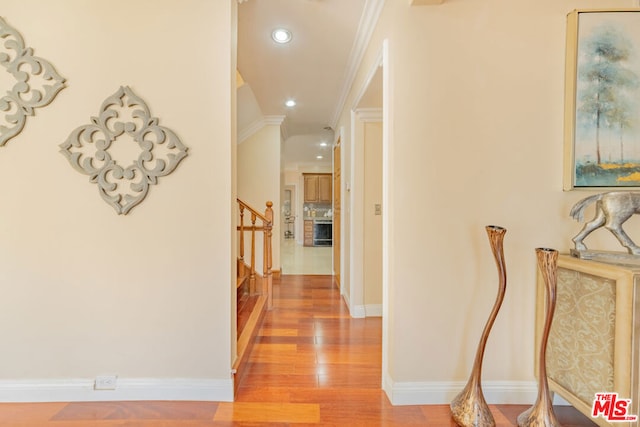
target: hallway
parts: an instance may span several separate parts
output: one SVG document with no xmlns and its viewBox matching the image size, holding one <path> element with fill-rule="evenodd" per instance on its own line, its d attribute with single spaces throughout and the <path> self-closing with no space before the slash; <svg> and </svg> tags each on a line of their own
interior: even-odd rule
<svg viewBox="0 0 640 427">
<path fill-rule="evenodd" d="M 312 276 L 290 275 L 274 281 L 274 309 L 266 315 L 251 352 L 246 374 L 241 380 L 235 404 L 220 404 L 229 407 L 229 419 L 248 422 L 270 422 L 301 425 L 402 426 L 454 426 L 448 405 L 392 406 L 381 388 L 381 317 L 352 319 L 331 276 Z M 498 427 L 511 427 L 516 425 L 515 419 L 529 405 L 501 405 L 491 407 Z M 596 425 L 570 407 L 559 407 L 556 414 L 564 427 L 590 427 Z"/>
<path fill-rule="evenodd" d="M 251 351 L 248 365 L 241 380 L 235 402 L 107 402 L 20 404 L 0 404 L 0 427 L 99 427 L 129 426 L 134 427 L 195 427 L 268 425 L 273 426 L 413 426 L 454 427 L 448 405 L 392 406 L 381 388 L 381 318 L 351 319 L 331 276 L 313 276 L 291 275 L 274 280 L 274 309 L 266 314 Z M 500 405 L 491 407 L 498 427 L 516 426 L 516 417 L 530 405 Z M 570 407 L 557 407 L 556 413 L 563 427 L 590 427 L 596 425 Z"/>
<path fill-rule="evenodd" d="M 301 274 L 310 275 L 330 275 L 333 273 L 332 266 L 332 261 L 333 247 L 329 246 L 304 246 L 297 243 L 295 239 L 282 239 L 281 246 L 282 274 L 289 275 L 297 275 Z"/>
</svg>

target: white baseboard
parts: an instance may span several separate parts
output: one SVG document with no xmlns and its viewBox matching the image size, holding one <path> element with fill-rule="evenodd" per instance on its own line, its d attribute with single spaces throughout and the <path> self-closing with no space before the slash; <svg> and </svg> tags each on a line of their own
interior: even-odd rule
<svg viewBox="0 0 640 427">
<path fill-rule="evenodd" d="M 186 401 L 220 401 L 231 402 L 234 398 L 234 389 L 233 380 L 183 379 L 124 379 L 118 378 L 116 390 L 94 390 L 94 379 L 44 380 L 19 380 L 15 381 L 7 380 L 0 381 L 0 402 L 59 402 L 102 401 L 167 400 Z"/>
<path fill-rule="evenodd" d="M 366 306 L 365 304 L 365 309 L 366 317 L 382 317 L 382 304 L 367 304 Z"/>
<path fill-rule="evenodd" d="M 118 379 L 116 390 L 94 390 L 94 381 L 90 379 L 44 380 L 0 381 L 0 402 L 57 402 L 163 400 L 184 401 L 215 401 L 232 402 L 234 395 L 233 380 L 161 379 Z M 449 404 L 465 386 L 466 382 L 392 382 L 387 378 L 383 387 L 393 405 L 412 405 Z M 537 396 L 537 382 L 499 381 L 483 382 L 483 393 L 488 404 L 533 404 Z M 556 395 L 554 404 L 568 404 Z"/>
<path fill-rule="evenodd" d="M 553 396 L 553 405 L 558 406 L 571 406 L 571 403 L 570 403 L 566 400 L 560 396 L 556 393 Z"/>
<path fill-rule="evenodd" d="M 353 318 L 365 318 L 366 316 L 366 307 L 363 305 L 355 305 L 350 307 L 350 313 Z"/>
<path fill-rule="evenodd" d="M 380 304 L 372 305 L 374 304 L 364 305 L 350 305 L 348 299 L 345 294 L 344 298 L 346 303 L 349 308 L 350 313 L 351 317 L 355 318 L 374 317 L 382 317 L 382 305 Z"/>
<path fill-rule="evenodd" d="M 410 405 L 449 404 L 460 392 L 466 386 L 466 381 L 462 382 L 392 382 L 387 379 L 384 389 L 393 405 Z M 533 404 L 537 397 L 537 383 L 533 381 L 488 381 L 482 383 L 483 394 L 488 404 Z"/>
<path fill-rule="evenodd" d="M 350 299 L 348 295 L 344 293 L 342 293 L 342 298 L 344 299 L 345 303 L 349 310 L 351 318 L 362 318 L 366 317 L 365 307 L 361 305 L 352 305 Z"/>
</svg>

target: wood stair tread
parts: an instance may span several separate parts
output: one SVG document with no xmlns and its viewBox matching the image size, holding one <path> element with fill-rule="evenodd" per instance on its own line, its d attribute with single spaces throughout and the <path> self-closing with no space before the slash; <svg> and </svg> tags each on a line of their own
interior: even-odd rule
<svg viewBox="0 0 640 427">
<path fill-rule="evenodd" d="M 247 279 L 248 281 L 249 275 L 247 274 L 245 274 L 238 277 L 237 280 L 236 288 L 240 288 Z"/>
</svg>

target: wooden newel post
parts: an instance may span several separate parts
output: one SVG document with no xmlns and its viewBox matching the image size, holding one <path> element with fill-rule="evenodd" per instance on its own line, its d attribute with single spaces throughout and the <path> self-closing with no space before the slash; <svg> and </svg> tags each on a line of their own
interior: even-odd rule
<svg viewBox="0 0 640 427">
<path fill-rule="evenodd" d="M 273 217 L 273 201 L 267 201 L 266 204 L 265 215 L 267 222 L 264 227 L 265 231 L 264 240 L 264 275 L 267 297 L 267 309 L 271 309 L 273 304 L 272 295 L 272 239 Z"/>
<path fill-rule="evenodd" d="M 239 229 L 240 233 L 239 238 L 239 260 L 238 265 L 239 275 L 242 276 L 244 275 L 244 267 L 245 269 L 244 260 L 244 207 L 241 203 L 239 206 L 240 214 L 240 222 Z"/>
<path fill-rule="evenodd" d="M 251 262 L 250 266 L 249 287 L 249 291 L 250 295 L 254 295 L 256 292 L 255 286 L 256 282 L 256 269 L 255 256 L 256 226 L 256 221 L 257 217 L 255 213 L 251 212 Z"/>
</svg>

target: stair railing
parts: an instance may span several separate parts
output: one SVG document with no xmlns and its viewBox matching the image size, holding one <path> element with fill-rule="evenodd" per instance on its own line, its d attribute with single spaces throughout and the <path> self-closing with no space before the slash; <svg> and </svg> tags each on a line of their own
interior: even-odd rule
<svg viewBox="0 0 640 427">
<path fill-rule="evenodd" d="M 251 249 L 249 271 L 249 291 L 250 295 L 266 294 L 267 300 L 267 309 L 272 309 L 272 252 L 273 204 L 270 200 L 266 202 L 266 208 L 263 215 L 249 205 L 241 200 L 237 199 L 239 210 L 240 220 L 237 228 L 239 232 L 239 251 L 238 274 L 244 274 L 246 266 L 244 259 L 245 253 L 245 232 L 251 232 Z M 256 232 L 263 232 L 263 272 L 262 289 L 256 289 Z M 245 226 L 244 221 L 245 209 L 250 213 L 251 221 L 251 225 Z M 261 225 L 256 225 L 257 220 L 261 220 Z"/>
</svg>

